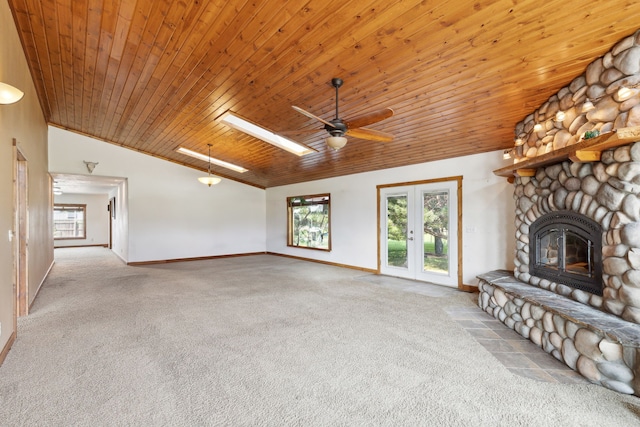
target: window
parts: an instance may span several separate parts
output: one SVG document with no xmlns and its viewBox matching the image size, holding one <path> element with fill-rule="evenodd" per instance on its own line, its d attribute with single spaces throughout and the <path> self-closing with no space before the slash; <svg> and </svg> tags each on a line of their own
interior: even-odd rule
<svg viewBox="0 0 640 427">
<path fill-rule="evenodd" d="M 54 239 L 86 239 L 86 204 L 54 204 L 54 211 L 53 225 L 54 229 Z"/>
<path fill-rule="evenodd" d="M 331 251 L 330 228 L 330 194 L 320 194 L 322 195 L 287 197 L 288 217 L 288 246 L 308 248 L 313 249 Z"/>
</svg>

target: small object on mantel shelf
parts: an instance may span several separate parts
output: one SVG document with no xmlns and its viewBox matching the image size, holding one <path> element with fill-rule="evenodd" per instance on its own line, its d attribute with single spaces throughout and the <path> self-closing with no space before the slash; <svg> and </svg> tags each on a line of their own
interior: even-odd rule
<svg viewBox="0 0 640 427">
<path fill-rule="evenodd" d="M 597 130 L 589 130 L 584 133 L 584 140 L 590 139 L 596 137 L 600 135 L 600 132 Z"/>
<path fill-rule="evenodd" d="M 605 150 L 640 141 L 640 126 L 623 128 L 582 140 L 575 144 L 558 149 L 551 152 L 504 167 L 493 171 L 496 175 L 508 178 L 511 183 L 514 176 L 533 176 L 537 168 L 547 166 L 569 160 L 576 162 L 591 162 L 600 160 L 601 152 Z"/>
</svg>

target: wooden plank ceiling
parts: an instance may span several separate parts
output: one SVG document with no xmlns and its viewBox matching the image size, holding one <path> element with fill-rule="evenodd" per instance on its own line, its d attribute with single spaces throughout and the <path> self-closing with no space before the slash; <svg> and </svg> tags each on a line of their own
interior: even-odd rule
<svg viewBox="0 0 640 427">
<path fill-rule="evenodd" d="M 512 147 L 514 125 L 586 69 L 586 65 L 640 27 L 640 3 L 630 1 L 556 0 L 399 1 L 379 0 L 211 0 L 9 0 L 46 120 L 52 125 L 205 171 L 208 163 L 175 152 L 180 146 L 206 154 L 210 142 L 213 157 L 246 167 L 249 171 L 241 174 L 213 165 L 214 174 L 263 188 L 466 155 Z M 350 137 L 346 146 L 337 152 L 326 147 L 323 126 L 291 109 L 295 104 L 327 120 L 334 118 L 334 90 L 330 84 L 332 76 L 344 79 L 340 92 L 340 116 L 345 119 L 391 106 L 396 115 L 368 127 L 396 135 L 393 143 L 375 142 Z M 292 132 L 286 135 L 318 151 L 300 158 L 219 123 L 219 116 L 229 110 L 276 132 Z"/>
</svg>

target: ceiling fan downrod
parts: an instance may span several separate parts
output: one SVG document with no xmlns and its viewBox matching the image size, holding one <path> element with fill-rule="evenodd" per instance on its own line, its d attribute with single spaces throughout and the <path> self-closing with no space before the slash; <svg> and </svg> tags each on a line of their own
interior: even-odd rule
<svg viewBox="0 0 640 427">
<path fill-rule="evenodd" d="M 334 137 L 343 137 L 347 130 L 346 126 L 343 121 L 339 117 L 339 89 L 343 84 L 343 80 L 339 78 L 332 78 L 331 83 L 335 90 L 336 93 L 335 98 L 335 118 L 330 121 L 333 126 L 325 125 L 325 129 Z"/>
<path fill-rule="evenodd" d="M 335 112 L 336 110 L 335 116 L 335 120 L 339 119 L 339 113 L 338 109 L 339 101 L 339 89 L 343 84 L 343 80 L 339 78 L 332 78 L 331 82 L 332 84 L 335 88 L 336 93 L 335 100 Z"/>
</svg>

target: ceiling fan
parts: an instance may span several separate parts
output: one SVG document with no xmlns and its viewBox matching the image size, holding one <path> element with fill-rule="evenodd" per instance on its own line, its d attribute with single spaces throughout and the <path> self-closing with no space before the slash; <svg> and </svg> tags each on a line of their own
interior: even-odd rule
<svg viewBox="0 0 640 427">
<path fill-rule="evenodd" d="M 339 89 L 343 84 L 343 80 L 339 78 L 333 78 L 331 81 L 332 86 L 335 87 L 336 95 L 335 101 L 336 105 L 334 119 L 327 121 L 297 106 L 292 106 L 293 109 L 308 117 L 319 121 L 324 124 L 324 129 L 331 135 L 326 140 L 328 146 L 336 150 L 340 149 L 346 144 L 347 140 L 346 135 L 368 140 L 385 142 L 389 142 L 393 140 L 394 136 L 388 133 L 383 132 L 363 127 L 380 121 L 387 118 L 391 117 L 394 113 L 391 108 L 386 108 L 379 111 L 367 114 L 348 120 L 342 120 L 339 116 L 338 108 L 339 100 Z"/>
</svg>

